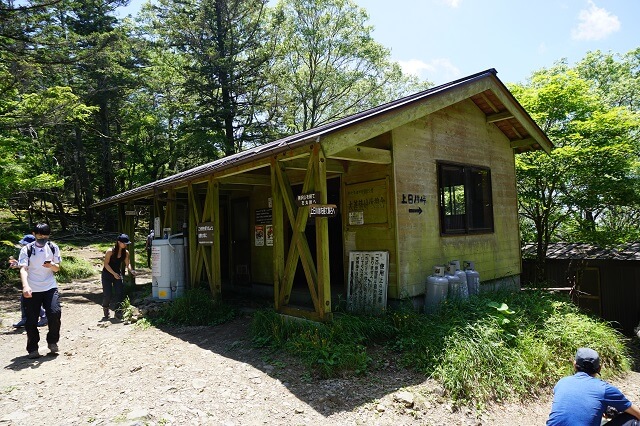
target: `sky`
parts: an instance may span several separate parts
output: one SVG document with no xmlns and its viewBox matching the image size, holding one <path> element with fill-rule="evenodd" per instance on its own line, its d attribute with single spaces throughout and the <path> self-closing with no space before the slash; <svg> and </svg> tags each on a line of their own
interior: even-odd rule
<svg viewBox="0 0 640 426">
<path fill-rule="evenodd" d="M 566 59 L 571 66 L 583 58 L 588 51 L 597 51 L 624 54 L 640 46 L 640 0 L 390 0 L 352 0 L 369 13 L 374 39 L 391 51 L 391 58 L 399 63 L 404 71 L 436 84 L 441 84 L 494 67 L 503 83 L 524 83 L 533 71 L 553 66 L 557 60 Z M 121 12 L 135 14 L 143 0 L 131 0 L 131 5 Z"/>
</svg>

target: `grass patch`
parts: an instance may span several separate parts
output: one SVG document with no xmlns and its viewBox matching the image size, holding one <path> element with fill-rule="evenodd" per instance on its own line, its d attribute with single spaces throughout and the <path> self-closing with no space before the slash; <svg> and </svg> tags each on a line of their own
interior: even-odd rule
<svg viewBox="0 0 640 426">
<path fill-rule="evenodd" d="M 202 289 L 192 289 L 186 291 L 184 296 L 166 303 L 157 314 L 147 319 L 154 325 L 175 325 L 198 326 L 211 326 L 221 324 L 229 321 L 234 318 L 237 314 L 236 310 L 231 306 L 225 303 L 213 299 L 209 291 Z"/>
<path fill-rule="evenodd" d="M 419 314 L 408 310 L 390 311 L 381 317 L 363 317 L 348 315 L 336 315 L 332 323 L 324 324 L 288 319 L 270 310 L 260 311 L 254 316 L 251 330 L 254 343 L 259 346 L 283 349 L 300 359 L 322 377 L 334 377 L 347 373 L 362 374 L 373 368 L 367 349 L 384 344 L 391 358 L 398 359 L 406 368 L 414 368 L 440 382 L 454 401 L 463 404 L 476 404 L 535 396 L 544 388 L 552 385 L 561 377 L 571 373 L 571 361 L 578 347 L 587 346 L 599 351 L 602 361 L 604 378 L 620 375 L 631 368 L 624 337 L 606 323 L 582 313 L 566 298 L 541 292 L 488 293 L 468 300 L 447 301 L 434 315 Z"/>
<path fill-rule="evenodd" d="M 57 282 L 62 283 L 72 282 L 73 280 L 89 278 L 96 275 L 96 270 L 90 261 L 71 255 L 65 255 L 63 249 L 61 248 L 63 255 L 60 270 L 55 274 Z M 8 266 L 6 260 L 10 255 L 6 255 L 3 267 L 1 272 L 3 280 L 11 285 L 19 285 L 20 280 L 19 273 L 19 269 L 13 269 L 7 270 Z M 15 248 L 15 253 L 9 254 L 18 259 L 19 250 Z"/>
<path fill-rule="evenodd" d="M 61 265 L 61 267 L 56 276 L 57 281 L 63 283 L 67 283 L 75 280 L 88 278 L 96 275 L 96 270 L 93 265 L 89 261 L 70 255 L 68 256 L 63 254 Z"/>
<path fill-rule="evenodd" d="M 388 340 L 392 336 L 394 331 L 390 324 L 373 318 L 346 314 L 336 315 L 336 319 L 330 324 L 307 321 L 294 318 L 281 316 L 272 310 L 261 310 L 254 315 L 251 331 L 255 345 L 263 347 L 282 348 L 299 357 L 309 367 L 313 369 L 323 378 L 333 377 L 343 373 L 364 374 L 372 362 L 366 350 L 366 345 L 375 342 Z"/>
</svg>

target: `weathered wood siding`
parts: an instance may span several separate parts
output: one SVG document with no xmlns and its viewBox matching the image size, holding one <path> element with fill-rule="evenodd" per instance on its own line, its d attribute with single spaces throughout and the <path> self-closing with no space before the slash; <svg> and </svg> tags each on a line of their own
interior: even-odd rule
<svg viewBox="0 0 640 426">
<path fill-rule="evenodd" d="M 395 189 L 395 208 L 397 212 L 397 289 L 397 294 L 401 296 L 414 296 L 425 292 L 426 277 L 432 273 L 433 266 L 447 263 L 453 259 L 474 261 L 482 281 L 512 276 L 520 273 L 520 254 L 515 177 L 514 155 L 507 139 L 494 125 L 486 123 L 485 115 L 470 101 L 466 100 L 395 129 L 392 133 Z M 494 233 L 475 235 L 441 236 L 440 233 L 436 160 L 490 168 L 491 173 L 494 225 Z M 410 213 L 409 208 L 422 208 L 422 214 Z"/>
</svg>

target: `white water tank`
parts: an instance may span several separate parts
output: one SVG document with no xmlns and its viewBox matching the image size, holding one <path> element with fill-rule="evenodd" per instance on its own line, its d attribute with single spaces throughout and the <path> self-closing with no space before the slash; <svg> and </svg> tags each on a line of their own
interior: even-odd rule
<svg viewBox="0 0 640 426">
<path fill-rule="evenodd" d="M 172 300 L 183 295 L 185 287 L 184 250 L 184 243 L 182 238 L 171 238 L 169 239 L 154 239 L 152 245 L 152 297 L 161 300 Z"/>
<path fill-rule="evenodd" d="M 480 292 L 480 275 L 474 268 L 474 261 L 464 261 L 465 272 L 467 277 L 467 284 L 470 295 L 478 295 Z"/>
<path fill-rule="evenodd" d="M 447 298 L 448 290 L 448 279 L 444 277 L 445 267 L 441 265 L 434 267 L 434 271 L 432 275 L 428 276 L 427 281 L 425 297 L 425 305 L 424 307 L 425 313 L 434 313 L 438 308 L 442 301 L 443 301 Z"/>
</svg>

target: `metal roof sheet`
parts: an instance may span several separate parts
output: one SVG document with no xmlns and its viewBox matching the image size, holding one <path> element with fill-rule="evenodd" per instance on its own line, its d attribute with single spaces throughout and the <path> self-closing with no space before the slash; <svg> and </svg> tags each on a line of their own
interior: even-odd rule
<svg viewBox="0 0 640 426">
<path fill-rule="evenodd" d="M 590 260 L 617 260 L 624 261 L 633 260 L 640 261 L 640 242 L 629 243 L 615 247 L 600 247 L 595 245 L 584 243 L 578 243 L 558 242 L 549 244 L 546 259 L 564 259 L 568 260 L 573 259 L 577 260 L 581 259 Z M 535 258 L 537 245 L 533 243 L 523 245 L 522 254 L 523 258 L 530 259 Z"/>
</svg>

